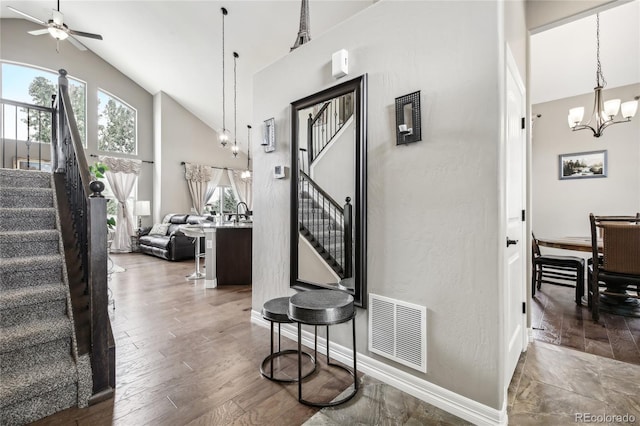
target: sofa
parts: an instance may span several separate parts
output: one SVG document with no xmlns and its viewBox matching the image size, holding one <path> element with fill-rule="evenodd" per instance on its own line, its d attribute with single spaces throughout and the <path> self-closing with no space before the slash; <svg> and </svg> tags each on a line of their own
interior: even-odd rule
<svg viewBox="0 0 640 426">
<path fill-rule="evenodd" d="M 152 227 L 142 228 L 139 232 L 139 247 L 141 252 L 147 254 L 171 261 L 176 261 L 188 259 L 193 259 L 195 256 L 195 238 L 188 237 L 180 231 L 180 225 L 201 223 L 201 222 L 214 219 L 210 217 L 197 215 L 179 214 L 169 214 L 165 216 L 162 224 L 157 224 Z M 200 238 L 201 252 L 204 253 L 204 238 Z"/>
</svg>

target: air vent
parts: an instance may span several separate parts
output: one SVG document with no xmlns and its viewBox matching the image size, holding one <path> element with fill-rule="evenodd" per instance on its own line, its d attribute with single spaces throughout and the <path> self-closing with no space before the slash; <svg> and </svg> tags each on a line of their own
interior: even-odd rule
<svg viewBox="0 0 640 426">
<path fill-rule="evenodd" d="M 420 371 L 426 374 L 426 307 L 405 302 L 369 293 L 369 351 L 385 357 Z"/>
</svg>

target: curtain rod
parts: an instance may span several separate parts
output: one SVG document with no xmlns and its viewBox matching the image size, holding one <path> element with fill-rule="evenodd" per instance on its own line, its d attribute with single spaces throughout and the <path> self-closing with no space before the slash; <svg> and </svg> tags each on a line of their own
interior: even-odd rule
<svg viewBox="0 0 640 426">
<path fill-rule="evenodd" d="M 207 166 L 208 167 L 216 169 L 225 170 L 240 170 L 238 169 L 234 169 L 225 167 Z M 187 163 L 183 161 L 179 164 L 184 165 Z"/>
<path fill-rule="evenodd" d="M 140 160 L 141 162 L 146 163 L 154 164 L 154 162 L 152 161 L 144 160 Z M 94 154 L 90 154 L 90 157 L 99 157 L 99 155 Z"/>
</svg>

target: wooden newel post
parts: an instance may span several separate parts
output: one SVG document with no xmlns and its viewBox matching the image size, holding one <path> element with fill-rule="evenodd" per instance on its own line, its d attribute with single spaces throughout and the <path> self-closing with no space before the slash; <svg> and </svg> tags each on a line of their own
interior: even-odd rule
<svg viewBox="0 0 640 426">
<path fill-rule="evenodd" d="M 89 273 L 88 275 L 90 294 L 91 328 L 91 358 L 93 373 L 93 394 L 98 393 L 109 388 L 108 327 L 109 318 L 108 313 L 107 264 L 107 227 L 106 223 L 107 213 L 107 200 L 103 197 L 89 197 L 88 202 L 88 247 L 90 263 L 88 262 Z"/>
<path fill-rule="evenodd" d="M 353 231 L 352 212 L 353 205 L 350 203 L 351 199 L 350 197 L 346 197 L 343 211 L 344 213 L 344 254 L 345 252 L 344 275 L 346 277 L 353 277 L 352 270 L 352 235 Z"/>
</svg>

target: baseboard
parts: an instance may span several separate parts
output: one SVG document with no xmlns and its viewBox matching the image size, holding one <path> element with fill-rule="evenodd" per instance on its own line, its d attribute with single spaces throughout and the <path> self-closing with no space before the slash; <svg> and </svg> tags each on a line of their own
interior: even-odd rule
<svg viewBox="0 0 640 426">
<path fill-rule="evenodd" d="M 362 354 L 358 353 L 357 358 L 358 370 L 430 404 L 477 425 L 508 425 L 506 410 L 497 410 L 424 380 L 418 378 L 406 372 Z M 348 365 L 353 365 L 353 353 L 350 348 L 331 342 L 331 358 Z M 297 340 L 297 328 L 292 324 L 281 324 L 282 335 L 293 340 Z M 270 323 L 262 317 L 259 312 L 251 310 L 251 322 L 269 329 Z M 302 344 L 313 349 L 314 337 L 313 333 L 302 330 Z M 326 351 L 326 340 L 318 336 L 318 350 L 321 354 Z"/>
</svg>

